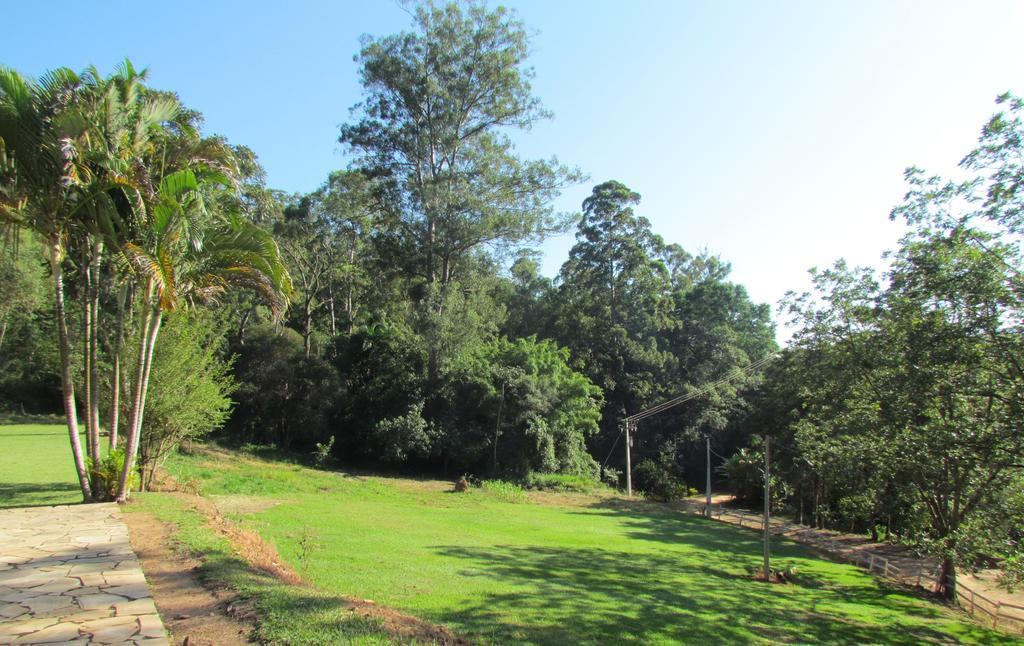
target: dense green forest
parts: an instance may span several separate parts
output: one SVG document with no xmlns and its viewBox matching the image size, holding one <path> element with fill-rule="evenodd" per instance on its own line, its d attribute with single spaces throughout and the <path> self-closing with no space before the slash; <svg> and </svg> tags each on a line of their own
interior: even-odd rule
<svg viewBox="0 0 1024 646">
<path fill-rule="evenodd" d="M 245 145 L 202 132 L 202 116 L 126 62 L 114 72 L 55 70 L 34 81 L 0 67 L 0 214 L 7 225 L 0 277 L 0 398 L 10 412 L 64 413 L 85 498 L 127 498 L 139 467 L 144 487 L 155 468 L 180 442 L 214 433 L 226 441 L 269 445 L 339 464 L 459 477 L 464 474 L 524 477 L 533 472 L 565 473 L 619 485 L 623 469 L 622 418 L 718 381 L 714 390 L 642 423 L 632 446 L 637 488 L 661 496 L 704 481 L 704 437 L 712 437 L 717 477 L 742 498 L 756 501 L 762 490 L 762 437 L 773 437 L 774 505 L 805 523 L 901 539 L 943 557 L 948 571 L 1003 557 L 1009 584 L 1023 566 L 1018 539 L 1024 521 L 1022 283 L 1022 103 L 1009 95 L 962 166 L 967 178 L 953 182 L 909 170 L 907 198 L 891 212 L 909 228 L 883 273 L 838 264 L 814 274 L 816 294 L 791 294 L 781 309 L 798 330 L 788 348 L 779 352 L 769 305 L 753 303 L 722 258 L 663 241 L 643 216 L 641 196 L 618 180 L 596 182 L 578 214 L 558 214 L 551 205 L 563 188 L 590 180 L 556 159 L 523 159 L 511 138 L 549 115 L 531 88 L 527 28 L 502 7 L 426 4 L 417 9 L 409 32 L 366 39 L 357 55 L 364 94 L 337 138 L 351 160 L 308 195 L 289 195 L 268 187 L 256 156 Z M 576 242 L 555 278 L 542 276 L 537 245 L 548 235 L 575 230 Z M 78 419 L 85 428 L 85 447 L 79 447 Z"/>
</svg>

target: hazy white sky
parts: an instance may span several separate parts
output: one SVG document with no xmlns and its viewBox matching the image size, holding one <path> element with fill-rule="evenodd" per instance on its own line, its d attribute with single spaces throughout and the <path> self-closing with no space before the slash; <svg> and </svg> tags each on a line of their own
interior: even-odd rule
<svg viewBox="0 0 1024 646">
<path fill-rule="evenodd" d="M 560 210 L 576 210 L 594 183 L 617 178 L 644 196 L 639 209 L 665 239 L 691 250 L 706 248 L 732 263 L 734 280 L 746 286 L 754 300 L 774 304 L 788 289 L 808 289 L 807 270 L 845 256 L 852 264 L 876 264 L 881 251 L 895 244 L 900 228 L 886 217 L 903 193 L 902 170 L 912 164 L 947 174 L 971 147 L 1001 91 L 1024 92 L 1024 2 L 696 2 L 525 0 L 508 3 L 536 33 L 531 61 L 537 72 L 534 88 L 555 117 L 516 139 L 524 156 L 554 156 L 589 173 L 591 182 L 567 191 L 558 202 Z M 360 34 L 382 35 L 409 28 L 409 17 L 395 2 L 326 0 L 290 3 L 208 2 L 167 11 L 165 5 L 133 2 L 19 3 L 5 10 L 8 28 L 0 44 L 0 62 L 32 76 L 59 65 L 79 68 L 93 63 L 106 73 L 124 56 L 151 69 L 153 86 L 178 91 L 186 103 L 207 115 L 207 129 L 254 148 L 267 169 L 270 186 L 291 191 L 309 191 L 345 162 L 337 143 L 337 127 L 360 96 L 354 55 Z M 571 234 L 544 244 L 546 274 L 555 275 L 573 242 Z"/>
</svg>

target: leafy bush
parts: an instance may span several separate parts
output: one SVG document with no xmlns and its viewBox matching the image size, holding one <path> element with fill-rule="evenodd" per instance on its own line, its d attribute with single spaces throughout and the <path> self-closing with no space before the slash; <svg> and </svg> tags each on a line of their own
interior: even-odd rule
<svg viewBox="0 0 1024 646">
<path fill-rule="evenodd" d="M 333 459 L 331 454 L 335 441 L 335 436 L 331 435 L 327 442 L 323 443 L 317 442 L 316 447 L 313 452 L 313 459 L 315 467 L 322 468 L 328 465 Z"/>
<path fill-rule="evenodd" d="M 89 471 L 95 483 L 94 494 L 99 501 L 111 501 L 115 499 L 117 493 L 121 472 L 124 465 L 125 454 L 123 448 L 118 448 L 111 451 L 97 463 L 89 459 Z M 132 472 L 129 482 L 129 489 L 133 490 L 137 488 L 139 479 L 138 473 Z"/>
<path fill-rule="evenodd" d="M 227 419 L 232 405 L 230 395 L 235 388 L 230 372 L 230 363 L 223 358 L 222 325 L 208 312 L 199 311 L 168 315 L 155 351 L 139 448 L 138 466 L 142 477 L 142 488 L 149 489 L 155 471 L 182 442 L 199 439 L 221 427 Z M 121 420 L 130 419 L 131 393 L 125 389 L 121 398 Z M 133 349 L 124 356 L 135 356 Z M 121 385 L 127 390 L 127 382 Z"/>
<path fill-rule="evenodd" d="M 401 464 L 412 458 L 429 456 L 433 442 L 431 428 L 422 416 L 423 403 L 415 403 L 404 415 L 380 420 L 375 427 L 376 434 L 375 441 L 380 446 L 379 454 L 383 461 L 394 464 Z"/>
<path fill-rule="evenodd" d="M 584 476 L 568 474 L 544 473 L 536 473 L 530 472 L 524 480 L 523 485 L 526 489 L 535 490 L 543 490 L 559 492 L 569 492 L 590 493 L 601 484 L 592 479 Z"/>
<path fill-rule="evenodd" d="M 651 499 L 666 502 L 679 499 L 686 495 L 686 487 L 672 471 L 669 467 L 659 462 L 649 459 L 645 459 L 634 468 L 634 483 L 637 489 L 644 492 L 645 496 Z"/>
<path fill-rule="evenodd" d="M 622 471 L 608 466 L 602 468 L 601 481 L 610 487 L 618 489 L 621 485 Z"/>
</svg>

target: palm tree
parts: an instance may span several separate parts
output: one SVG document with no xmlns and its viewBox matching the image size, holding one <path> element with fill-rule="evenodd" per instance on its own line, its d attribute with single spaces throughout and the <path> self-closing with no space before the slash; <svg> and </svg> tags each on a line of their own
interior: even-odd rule
<svg viewBox="0 0 1024 646">
<path fill-rule="evenodd" d="M 0 145 L 3 149 L 4 199 L 0 201 L 0 216 L 6 223 L 28 228 L 39 234 L 47 252 L 53 282 L 64 410 L 78 479 L 86 502 L 92 499 L 92 491 L 80 443 L 74 387 L 71 370 L 71 353 L 65 309 L 63 265 L 69 244 L 75 233 L 77 212 L 84 199 L 91 177 L 81 158 L 87 117 L 83 109 L 85 94 L 89 91 L 88 82 L 65 67 L 47 73 L 36 82 L 27 80 L 12 69 L 0 66 Z"/>
<path fill-rule="evenodd" d="M 130 236 L 132 217 L 140 208 L 144 195 L 152 193 L 146 161 L 152 159 L 162 137 L 184 112 L 175 96 L 148 91 L 144 85 L 148 70 L 137 70 L 126 58 L 110 77 L 103 79 L 95 68 L 91 67 L 82 74 L 92 80 L 90 115 L 87 132 L 87 161 L 95 170 L 98 181 L 85 220 L 86 229 L 83 244 L 83 274 L 85 278 L 85 382 L 88 407 L 87 423 L 92 455 L 98 458 L 99 416 L 99 391 L 98 336 L 101 282 L 100 267 L 105 246 L 117 249 L 122 241 Z M 110 449 L 117 447 L 119 421 L 118 416 L 121 375 L 120 354 L 125 312 L 123 305 L 127 295 L 118 294 L 117 331 L 110 354 L 112 361 L 112 399 L 110 429 Z"/>
<path fill-rule="evenodd" d="M 146 226 L 139 241 L 125 244 L 122 257 L 143 287 L 142 319 L 124 461 L 116 501 L 125 502 L 129 494 L 129 483 L 137 456 L 153 355 L 163 316 L 167 312 L 214 302 L 234 288 L 252 288 L 265 298 L 277 316 L 285 306 L 292 285 L 277 245 L 270 234 L 235 214 L 223 214 L 208 208 L 207 195 L 223 188 L 227 178 L 216 169 L 200 166 L 198 171 L 188 168 L 173 172 L 163 178 L 146 214 Z"/>
<path fill-rule="evenodd" d="M 92 500 L 95 483 L 89 483 L 88 469 L 81 450 L 65 308 L 63 266 L 66 259 L 78 260 L 83 289 L 84 382 L 88 457 L 99 460 L 99 382 L 98 339 L 102 262 L 105 249 L 117 249 L 130 234 L 132 215 L 144 210 L 145 196 L 153 194 L 147 162 L 154 159 L 160 137 L 183 112 L 173 95 L 148 92 L 143 85 L 147 71 L 137 71 L 127 59 L 105 80 L 93 67 L 78 75 L 64 68 L 47 73 L 37 82 L 26 80 L 13 70 L 0 67 L 0 219 L 36 231 L 43 240 L 48 253 L 54 284 L 63 398 L 76 469 L 85 500 Z M 116 445 L 117 419 L 112 417 L 111 446 Z M 119 378 L 115 376 L 114 387 L 117 393 Z"/>
</svg>

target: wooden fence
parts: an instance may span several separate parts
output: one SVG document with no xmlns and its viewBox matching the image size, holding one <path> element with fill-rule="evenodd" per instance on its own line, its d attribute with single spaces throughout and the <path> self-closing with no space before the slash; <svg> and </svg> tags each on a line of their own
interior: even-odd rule
<svg viewBox="0 0 1024 646">
<path fill-rule="evenodd" d="M 816 530 L 784 521 L 769 522 L 772 533 L 782 534 L 798 542 L 807 544 L 841 557 L 873 574 L 906 584 L 937 589 L 941 573 L 939 569 L 924 561 L 902 567 L 880 555 L 855 549 L 831 538 Z M 1024 635 L 1024 605 L 991 599 L 962 581 L 958 581 L 956 587 L 958 604 L 970 615 L 986 625 Z M 764 531 L 763 515 L 737 510 L 726 509 L 720 506 L 711 506 L 711 518 L 739 526 Z M 687 503 L 688 510 L 703 515 L 704 506 L 696 503 Z"/>
</svg>

